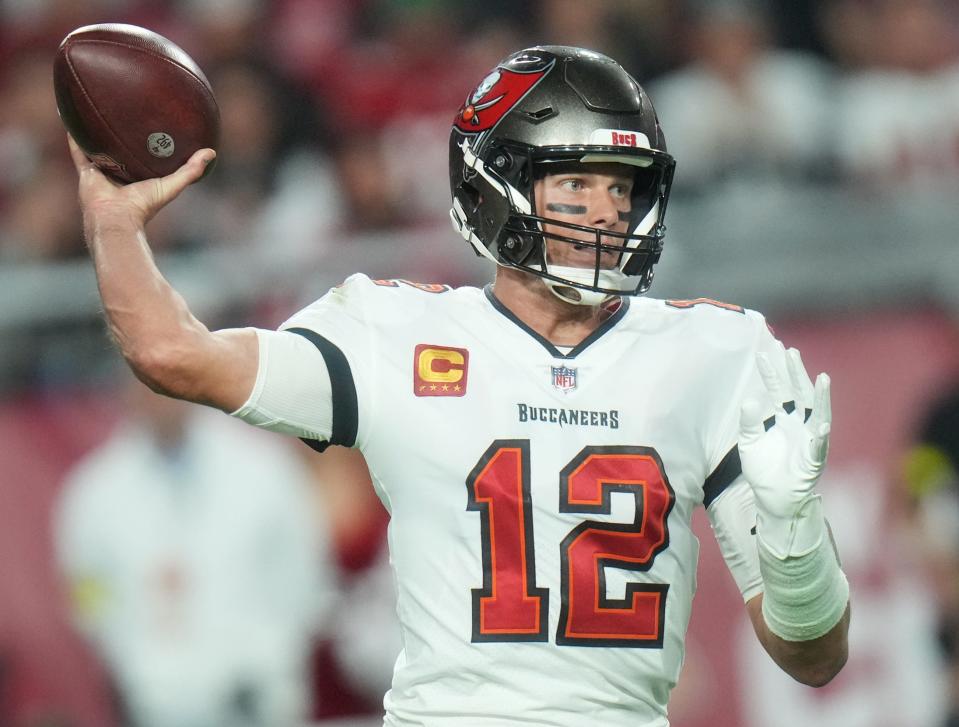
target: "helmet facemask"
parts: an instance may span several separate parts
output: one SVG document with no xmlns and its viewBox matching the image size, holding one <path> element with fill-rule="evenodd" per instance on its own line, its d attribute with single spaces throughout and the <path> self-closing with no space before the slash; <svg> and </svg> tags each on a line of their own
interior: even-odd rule
<svg viewBox="0 0 959 727">
<path fill-rule="evenodd" d="M 508 148 L 492 148 L 485 156 L 493 162 L 487 165 L 465 149 L 465 166 L 475 172 L 470 183 L 462 185 L 474 211 L 481 206 L 486 214 L 480 221 L 490 223 L 501 220 L 498 229 L 473 230 L 475 248 L 481 239 L 496 241 L 480 253 L 500 264 L 528 272 L 543 278 L 550 290 L 565 302 L 597 306 L 613 296 L 645 294 L 652 282 L 654 265 L 662 253 L 665 230 L 664 217 L 672 176 L 672 160 L 668 155 L 652 150 L 627 155 L 622 148 L 569 150 L 537 150 L 536 158 L 530 149 Z M 590 172 L 587 163 L 617 162 L 634 169 L 630 208 L 625 232 L 572 223 L 536 213 L 535 181 L 549 174 L 570 171 Z M 549 246 L 572 245 L 578 249 L 591 248 L 595 254 L 595 263 L 589 267 L 564 266 L 550 261 Z M 604 263 L 604 253 L 615 253 L 615 263 Z M 468 232 L 457 225 L 455 199 L 453 222 L 469 241 Z"/>
</svg>

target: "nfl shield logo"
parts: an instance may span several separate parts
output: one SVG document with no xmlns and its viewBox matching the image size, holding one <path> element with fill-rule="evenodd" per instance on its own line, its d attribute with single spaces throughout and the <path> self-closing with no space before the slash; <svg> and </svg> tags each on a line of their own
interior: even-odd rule
<svg viewBox="0 0 959 727">
<path fill-rule="evenodd" d="M 552 385 L 561 391 L 568 392 L 576 388 L 577 384 L 577 369 L 562 366 L 551 366 L 552 376 Z"/>
</svg>

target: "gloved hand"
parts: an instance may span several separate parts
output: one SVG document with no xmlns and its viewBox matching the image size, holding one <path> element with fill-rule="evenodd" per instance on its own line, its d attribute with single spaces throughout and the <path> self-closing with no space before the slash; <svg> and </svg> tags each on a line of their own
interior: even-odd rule
<svg viewBox="0 0 959 727">
<path fill-rule="evenodd" d="M 826 463 L 831 425 L 830 380 L 827 374 L 821 372 L 813 385 L 803 365 L 798 351 L 792 348 L 784 352 L 790 381 L 783 381 L 766 353 L 757 354 L 758 369 L 769 395 L 776 404 L 775 425 L 766 430 L 763 418 L 763 406 L 755 399 L 745 400 L 741 412 L 739 450 L 743 473 L 753 489 L 757 508 L 757 534 L 768 550 L 779 559 L 807 554 L 818 546 L 827 532 L 822 512 L 821 497 L 813 491 Z M 789 401 L 795 408 L 789 409 Z"/>
</svg>

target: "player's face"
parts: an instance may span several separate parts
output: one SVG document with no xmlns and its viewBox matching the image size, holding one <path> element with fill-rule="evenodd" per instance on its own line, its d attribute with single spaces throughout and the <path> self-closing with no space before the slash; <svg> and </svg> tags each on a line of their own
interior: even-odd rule
<svg viewBox="0 0 959 727">
<path fill-rule="evenodd" d="M 615 163 L 583 163 L 559 173 L 551 173 L 533 183 L 538 215 L 564 222 L 623 233 L 627 231 L 633 181 L 633 171 L 629 166 Z M 591 268 L 596 264 L 596 249 L 590 245 L 578 245 L 551 239 L 550 234 L 595 243 L 595 234 L 544 223 L 547 259 L 550 264 L 572 267 Z M 619 253 L 604 250 L 601 254 L 600 268 L 612 268 L 618 263 Z M 604 236 L 600 240 L 607 245 L 622 246 L 622 239 Z"/>
</svg>

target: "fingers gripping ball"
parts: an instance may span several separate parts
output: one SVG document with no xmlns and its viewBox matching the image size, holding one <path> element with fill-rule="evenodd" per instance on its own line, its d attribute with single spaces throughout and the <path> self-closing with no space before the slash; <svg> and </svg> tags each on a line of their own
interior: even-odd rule
<svg viewBox="0 0 959 727">
<path fill-rule="evenodd" d="M 90 160 L 109 177 L 123 184 L 168 175 L 182 166 L 199 148 L 217 148 L 220 130 L 219 111 L 211 86 L 200 68 L 187 53 L 166 38 L 143 28 L 122 24 L 102 24 L 82 27 L 68 34 L 61 44 L 54 60 L 54 88 L 60 117 L 67 129 Z"/>
</svg>

